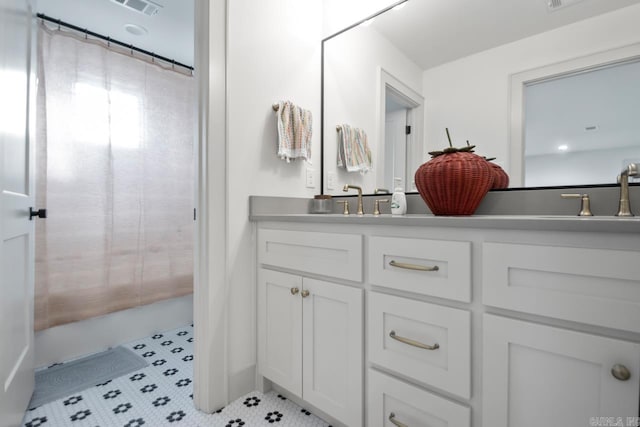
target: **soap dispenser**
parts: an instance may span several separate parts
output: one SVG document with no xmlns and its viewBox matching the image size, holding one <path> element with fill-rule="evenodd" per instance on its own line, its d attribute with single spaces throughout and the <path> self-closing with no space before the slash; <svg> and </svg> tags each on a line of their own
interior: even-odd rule
<svg viewBox="0 0 640 427">
<path fill-rule="evenodd" d="M 391 199 L 391 211 L 392 215 L 404 215 L 407 211 L 407 207 L 406 196 L 401 187 L 401 178 L 394 178 L 394 181 L 396 181 L 396 185 Z"/>
</svg>

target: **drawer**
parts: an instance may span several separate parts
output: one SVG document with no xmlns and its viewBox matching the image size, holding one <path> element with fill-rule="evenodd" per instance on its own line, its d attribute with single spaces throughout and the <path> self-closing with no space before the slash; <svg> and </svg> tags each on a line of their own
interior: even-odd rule
<svg viewBox="0 0 640 427">
<path fill-rule="evenodd" d="M 408 299 L 371 292 L 369 298 L 369 358 L 372 363 L 469 400 L 471 375 L 470 360 L 470 312 Z M 423 349 L 420 344 L 429 346 Z"/>
<path fill-rule="evenodd" d="M 529 313 L 636 332 L 640 332 L 640 251 L 595 249 L 538 245 L 495 243 L 483 243 L 483 304 Z"/>
<path fill-rule="evenodd" d="M 470 427 L 470 408 L 451 401 L 373 370 L 369 370 L 369 384 L 368 427 L 380 427 L 394 425 L 390 420 L 390 418 L 396 421 L 395 425 L 402 425 L 414 427 L 448 426 L 463 427 Z"/>
<path fill-rule="evenodd" d="M 362 281 L 363 245 L 361 235 L 350 234 L 327 233 L 266 229 L 258 229 L 258 262 L 262 264 L 285 268 L 355 281 Z"/>
<path fill-rule="evenodd" d="M 471 302 L 471 243 L 467 242 L 388 237 L 374 237 L 370 238 L 369 270 L 370 282 L 375 285 L 466 302 Z"/>
</svg>

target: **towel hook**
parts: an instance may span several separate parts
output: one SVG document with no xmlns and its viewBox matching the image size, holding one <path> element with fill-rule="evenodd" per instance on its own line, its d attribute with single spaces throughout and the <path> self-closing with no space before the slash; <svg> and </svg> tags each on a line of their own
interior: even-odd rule
<svg viewBox="0 0 640 427">
<path fill-rule="evenodd" d="M 275 103 L 272 105 L 272 109 L 275 111 L 278 111 L 279 109 L 279 104 Z"/>
</svg>

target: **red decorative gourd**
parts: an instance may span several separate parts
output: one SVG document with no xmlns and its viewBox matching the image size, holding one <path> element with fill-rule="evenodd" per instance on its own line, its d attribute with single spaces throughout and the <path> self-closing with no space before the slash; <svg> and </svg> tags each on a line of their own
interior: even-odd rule
<svg viewBox="0 0 640 427">
<path fill-rule="evenodd" d="M 488 160 L 489 165 L 491 166 L 494 177 L 493 185 L 492 185 L 491 189 L 503 189 L 508 188 L 509 182 L 509 177 L 505 171 L 498 165 Z"/>
<path fill-rule="evenodd" d="M 489 158 L 485 157 L 485 158 L 491 167 L 494 177 L 494 181 L 491 189 L 503 189 L 508 188 L 509 182 L 509 177 L 507 173 L 498 165 L 492 162 L 496 158 Z"/>
<path fill-rule="evenodd" d="M 494 175 L 493 169 L 484 158 L 473 153 L 474 146 L 459 148 L 453 148 L 447 128 L 450 147 L 438 152 L 429 152 L 434 157 L 419 167 L 415 174 L 415 180 L 416 186 L 421 196 L 432 212 L 436 215 L 472 215 L 493 185 Z"/>
</svg>

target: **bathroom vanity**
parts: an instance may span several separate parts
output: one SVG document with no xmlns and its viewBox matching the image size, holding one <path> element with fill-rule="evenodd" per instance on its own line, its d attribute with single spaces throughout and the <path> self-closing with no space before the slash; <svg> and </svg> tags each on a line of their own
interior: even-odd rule
<svg viewBox="0 0 640 427">
<path fill-rule="evenodd" d="M 478 427 L 589 426 L 602 417 L 621 417 L 623 423 L 639 415 L 640 367 L 640 219 L 508 216 L 436 217 L 429 215 L 390 216 L 292 215 L 254 213 L 258 286 L 258 372 L 267 387 L 271 385 L 331 418 L 331 422 L 352 426 L 474 426 Z"/>
</svg>

